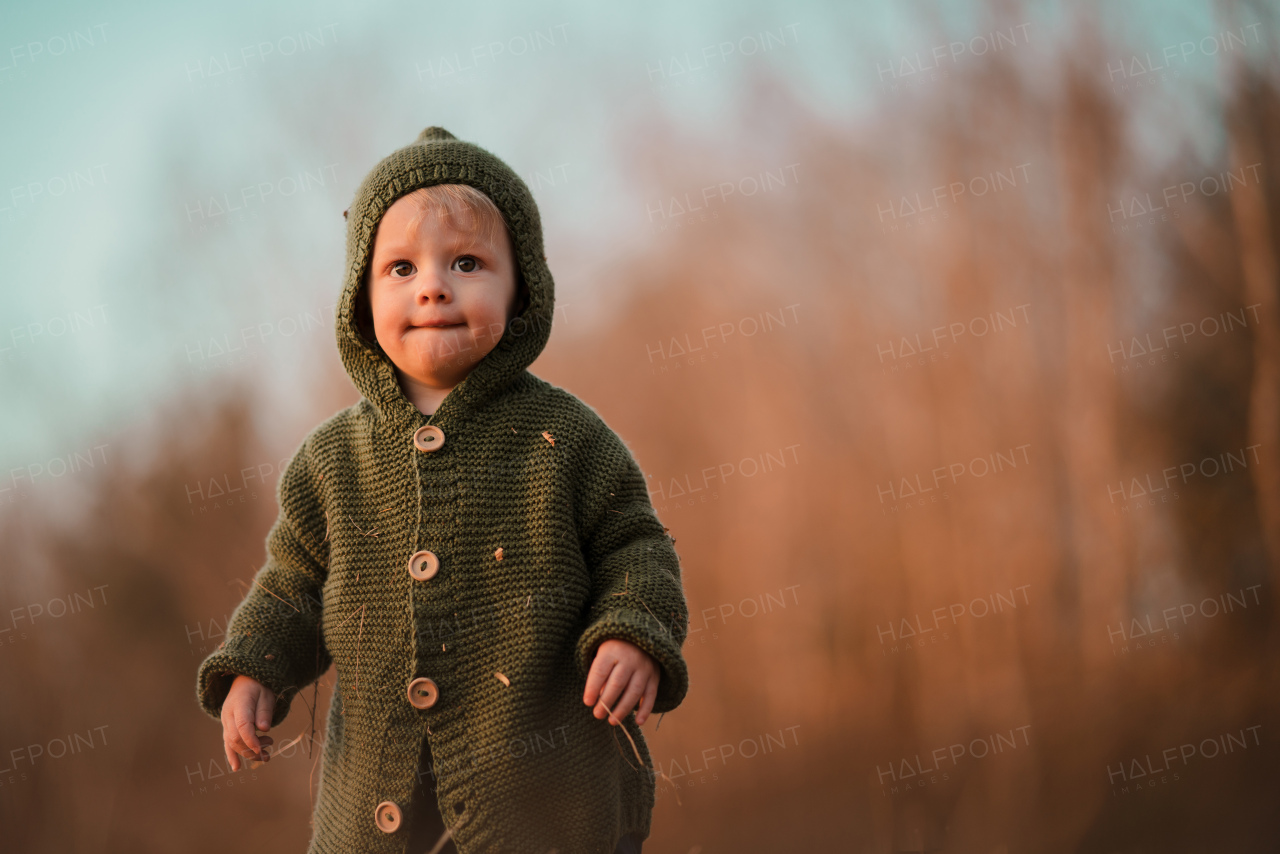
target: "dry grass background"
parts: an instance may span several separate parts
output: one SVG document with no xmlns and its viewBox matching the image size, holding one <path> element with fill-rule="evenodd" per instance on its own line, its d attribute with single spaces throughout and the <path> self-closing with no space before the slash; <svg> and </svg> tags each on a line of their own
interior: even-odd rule
<svg viewBox="0 0 1280 854">
<path fill-rule="evenodd" d="M 1280 327 L 1276 255 L 1280 225 L 1280 97 L 1275 66 L 1234 65 L 1222 84 L 1223 153 L 1203 162 L 1190 148 L 1153 174 L 1124 121 L 1130 97 L 1109 92 L 1101 68 L 1122 50 L 1082 30 L 1046 84 L 996 54 L 945 85 L 892 95 L 869 126 L 835 127 L 775 79 L 759 78 L 738 119 L 741 139 L 764 127 L 785 162 L 751 147 L 719 151 L 650 116 L 649 134 L 623 133 L 639 180 L 675 194 L 796 162 L 798 183 L 717 207 L 717 219 L 670 228 L 601 284 L 628 293 L 624 312 L 606 326 L 564 322 L 534 372 L 588 400 L 629 443 L 663 492 L 654 502 L 678 542 L 692 618 L 690 698 L 648 735 L 674 786 L 663 783 L 648 851 L 1141 851 L 1270 850 L 1280 838 L 1275 776 L 1277 716 L 1276 582 L 1280 567 Z M 201 632 L 226 619 L 256 566 L 275 511 L 271 485 L 251 500 L 192 516 L 190 485 L 288 455 L 307 429 L 259 430 L 250 387 L 228 383 L 214 399 L 179 399 L 114 442 L 117 464 L 81 479 L 75 493 L 34 494 L 0 515 L 0 539 L 11 562 L 0 581 L 6 608 L 105 583 L 110 604 L 0 646 L 3 750 L 106 724 L 107 744 L 0 780 L 6 851 L 300 850 L 308 837 L 310 759 L 300 751 L 252 774 L 204 780 L 222 760 L 218 728 L 194 704 Z M 1179 206 L 1177 220 L 1117 235 L 1107 211 L 1119 198 L 1259 162 L 1261 180 Z M 1107 769 L 1167 748 L 1257 724 L 1261 744 L 1215 759 L 1193 759 L 1174 782 L 1118 794 Z M 1261 309 L 1246 329 L 1179 345 L 1177 361 L 1115 372 L 1109 344 L 1253 303 Z M 1174 502 L 1120 512 L 1107 489 L 1128 478 L 1258 444 L 1260 462 L 1227 476 L 1191 479 Z M 1108 626 L 1258 584 L 1259 603 L 1223 617 L 1191 620 L 1176 643 L 1118 654 Z M 942 205 L 948 217 L 886 232 L 876 208 L 900 196 L 1027 163 L 1018 187 Z M 945 767 L 947 780 L 889 793 L 877 771 L 952 744 L 1027 726 L 1018 749 Z M 962 476 L 939 501 L 891 512 L 881 496 L 888 483 L 1026 445 L 1025 463 L 984 478 Z M 879 628 L 1019 587 L 1026 593 L 1017 610 L 959 618 L 942 641 L 891 653 Z M 879 357 L 878 345 L 1022 305 L 1029 322 L 955 343 L 937 363 Z M 754 336 L 736 335 L 690 359 L 652 356 L 676 337 L 786 308 L 787 324 Z M 319 336 L 312 422 L 354 400 L 327 337 Z M 677 486 L 725 464 L 740 473 L 693 496 L 672 498 Z M 788 746 L 747 758 L 736 748 L 769 732 Z M 308 732 L 311 717 L 299 702 L 278 736 Z M 749 478 L 741 460 L 771 454 L 775 463 Z M 744 617 L 744 600 L 765 601 L 768 611 Z"/>
</svg>

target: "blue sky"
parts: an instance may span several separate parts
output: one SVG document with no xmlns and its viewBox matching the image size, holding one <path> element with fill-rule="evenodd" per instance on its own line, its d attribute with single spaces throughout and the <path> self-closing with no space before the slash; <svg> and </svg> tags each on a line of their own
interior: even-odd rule
<svg viewBox="0 0 1280 854">
<path fill-rule="evenodd" d="M 332 342 L 331 306 L 342 275 L 342 213 L 365 170 L 430 123 L 496 151 L 527 179 L 539 199 L 560 300 L 593 312 L 608 301 L 606 267 L 623 244 L 643 252 L 643 189 L 621 170 L 620 143 L 631 124 L 659 112 L 689 135 L 715 140 L 754 66 L 765 63 L 791 80 L 815 108 L 852 127 L 875 112 L 878 64 L 937 46 L 933 24 L 963 39 L 988 31 L 975 4 L 892 2 L 422 4 L 418 3 L 6 4 L 0 36 L 0 109 L 7 130 L 0 139 L 0 386 L 4 402 L 0 472 L 91 448 L 148 413 L 180 387 L 198 389 L 241 370 L 256 371 L 285 401 L 306 375 L 305 354 Z M 1107 5 L 1107 33 L 1150 51 L 1219 31 L 1207 4 L 1150 1 Z M 214 342 L 249 326 L 263 330 L 252 362 L 207 370 Z M 1064 32 L 1060 4 L 1033 2 L 1022 16 L 1048 57 Z M 1209 76 L 1214 65 L 1204 61 L 1192 71 Z"/>
</svg>

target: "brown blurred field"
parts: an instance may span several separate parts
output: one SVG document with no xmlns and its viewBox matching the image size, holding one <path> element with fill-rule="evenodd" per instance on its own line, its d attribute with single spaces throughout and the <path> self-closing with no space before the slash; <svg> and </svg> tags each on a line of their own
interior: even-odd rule
<svg viewBox="0 0 1280 854">
<path fill-rule="evenodd" d="M 1268 851 L 1280 847 L 1276 585 L 1280 577 L 1280 77 L 1273 65 L 1224 64 L 1221 153 L 1205 161 L 1190 147 L 1154 171 L 1126 121 L 1142 95 L 1107 87 L 1106 58 L 1129 54 L 1083 28 L 1044 79 L 1032 79 L 1000 53 L 944 85 L 887 93 L 873 123 L 833 126 L 778 80 L 761 77 L 737 118 L 743 148 L 729 152 L 686 138 L 656 117 L 618 131 L 642 185 L 673 196 L 797 163 L 769 192 L 707 205 L 714 218 L 663 213 L 646 253 L 619 259 L 606 286 L 626 295 L 614 321 L 561 324 L 534 372 L 590 402 L 630 444 L 653 482 L 654 506 L 677 540 L 690 609 L 691 693 L 683 706 L 646 730 L 665 775 L 647 852 L 810 851 Z M 0 754 L 105 726 L 77 754 L 22 763 L 0 781 L 2 848 L 6 852 L 302 850 L 308 837 L 312 760 L 301 747 L 254 772 L 225 777 L 219 730 L 195 705 L 194 672 L 258 565 L 275 509 L 270 472 L 252 495 L 200 499 L 213 480 L 285 459 L 314 423 L 355 400 L 330 336 L 318 336 L 308 410 L 264 418 L 249 379 L 176 400 L 114 441 L 114 464 L 55 490 L 26 492 L 0 515 L 6 564 L 0 591 L 4 611 L 105 585 L 99 606 L 0 634 Z M 1179 196 L 1149 225 L 1131 201 L 1230 172 L 1230 191 Z M 981 176 L 993 186 L 909 214 L 899 200 Z M 311 730 L 307 704 L 297 702 L 276 743 Z"/>
</svg>

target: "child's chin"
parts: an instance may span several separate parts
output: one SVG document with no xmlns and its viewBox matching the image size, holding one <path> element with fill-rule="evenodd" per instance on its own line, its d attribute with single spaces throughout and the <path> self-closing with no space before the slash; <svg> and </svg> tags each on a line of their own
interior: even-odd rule
<svg viewBox="0 0 1280 854">
<path fill-rule="evenodd" d="M 408 351 L 425 362 L 441 359 L 447 359 L 460 350 L 467 350 L 474 346 L 472 339 L 466 326 L 441 328 L 422 328 L 409 335 L 406 342 Z"/>
<path fill-rule="evenodd" d="M 417 358 L 410 358 L 406 371 L 402 366 L 401 371 L 425 385 L 436 386 L 444 384 L 457 384 L 481 357 L 477 351 L 469 349 L 459 353 L 455 348 L 454 352 L 435 357 Z"/>
</svg>

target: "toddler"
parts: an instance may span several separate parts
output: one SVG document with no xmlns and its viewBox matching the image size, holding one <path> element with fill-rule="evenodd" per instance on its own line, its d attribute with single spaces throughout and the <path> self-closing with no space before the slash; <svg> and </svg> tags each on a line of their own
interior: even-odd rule
<svg viewBox="0 0 1280 854">
<path fill-rule="evenodd" d="M 229 622 L 224 643 L 199 666 L 198 699 L 206 712 L 222 722 L 225 748 L 233 772 L 245 758 L 269 761 L 272 736 L 262 734 L 284 721 L 294 697 L 335 665 L 335 688 L 327 720 L 309 853 L 454 851 L 464 852 L 637 852 L 649 832 L 655 792 L 653 765 L 640 727 L 651 715 L 678 707 L 689 687 L 681 648 L 688 622 L 678 557 L 650 502 L 644 476 L 626 445 L 587 404 L 527 371 L 549 338 L 555 300 L 536 205 L 525 183 L 499 158 L 434 126 L 377 165 L 362 183 L 347 214 L 347 264 L 335 325 L 340 356 L 362 399 L 311 431 L 280 476 L 278 518 L 266 538 L 266 562 Z"/>
</svg>

